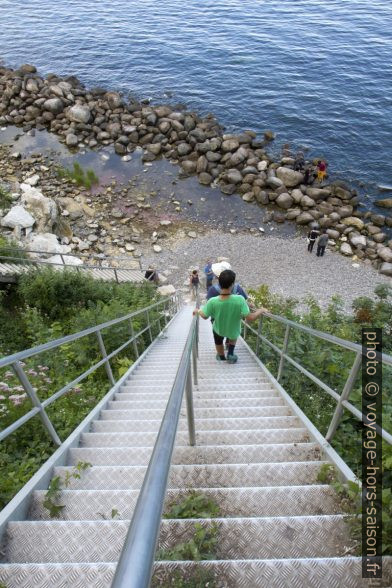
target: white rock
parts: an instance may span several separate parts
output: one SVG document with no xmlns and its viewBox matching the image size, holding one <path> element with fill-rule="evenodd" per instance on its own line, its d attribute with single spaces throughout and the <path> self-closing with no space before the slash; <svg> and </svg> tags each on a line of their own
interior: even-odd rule
<svg viewBox="0 0 392 588">
<path fill-rule="evenodd" d="M 286 187 L 294 187 L 298 185 L 303 182 L 304 177 L 302 173 L 298 172 L 286 167 L 279 167 L 276 171 L 276 176 L 283 182 Z"/>
<path fill-rule="evenodd" d="M 83 261 L 79 258 L 72 256 L 67 255 L 63 257 L 65 264 L 65 265 L 69 265 L 76 266 L 83 265 Z M 63 265 L 63 261 L 60 255 L 54 255 L 56 256 L 49 257 L 46 261 L 53 264 Z"/>
<path fill-rule="evenodd" d="M 168 296 L 173 294 L 177 291 L 176 290 L 174 286 L 170 284 L 166 284 L 168 285 L 164 285 L 157 288 L 157 292 L 162 296 Z"/>
<path fill-rule="evenodd" d="M 384 261 L 388 263 L 392 263 L 392 249 L 389 248 L 382 245 L 378 245 L 377 249 L 377 253 L 380 258 Z"/>
<path fill-rule="evenodd" d="M 262 233 L 266 232 L 264 231 L 266 230 L 262 227 L 259 227 L 259 231 Z"/>
<path fill-rule="evenodd" d="M 173 223 L 169 220 L 161 220 L 160 223 L 161 226 L 168 226 L 172 224 Z"/>
<path fill-rule="evenodd" d="M 162 249 L 159 245 L 153 245 L 153 248 L 154 252 L 159 253 L 163 250 Z"/>
<path fill-rule="evenodd" d="M 17 227 L 24 228 L 32 227 L 36 221 L 33 217 L 24 207 L 20 205 L 16 205 L 10 209 L 10 210 L 2 220 L 1 225 L 5 227 L 13 228 Z"/>
<path fill-rule="evenodd" d="M 126 251 L 130 252 L 135 251 L 135 247 L 129 243 L 128 242 L 125 246 Z"/>
<path fill-rule="evenodd" d="M 90 121 L 91 113 L 89 107 L 85 105 L 80 104 L 76 104 L 69 109 L 67 114 L 69 119 L 72 121 L 86 124 Z"/>
<path fill-rule="evenodd" d="M 190 231 L 187 233 L 189 237 L 193 238 L 197 238 L 197 233 L 193 231 Z"/>
<path fill-rule="evenodd" d="M 258 172 L 259 171 L 264 171 L 266 170 L 268 166 L 268 162 L 266 161 L 260 161 L 257 165 Z"/>
<path fill-rule="evenodd" d="M 21 200 L 22 204 L 30 211 L 36 220 L 37 224 L 37 231 L 43 233 L 50 232 L 58 216 L 58 210 L 56 202 L 53 200 L 44 196 L 38 189 L 26 183 L 22 183 L 21 186 L 22 193 Z"/>
<path fill-rule="evenodd" d="M 353 253 L 351 246 L 347 243 L 342 243 L 341 247 L 340 248 L 340 252 L 344 255 L 351 256 Z"/>
<path fill-rule="evenodd" d="M 72 249 L 68 246 L 60 245 L 57 238 L 55 234 L 49 233 L 39 233 L 37 234 L 32 234 L 28 241 L 28 249 L 44 253 L 51 253 L 55 254 L 60 253 L 69 253 Z M 37 257 L 37 254 L 31 254 L 32 257 Z"/>
<path fill-rule="evenodd" d="M 29 185 L 32 186 L 36 186 L 38 183 L 40 178 L 38 174 L 34 174 L 26 179 L 24 183 Z"/>
</svg>

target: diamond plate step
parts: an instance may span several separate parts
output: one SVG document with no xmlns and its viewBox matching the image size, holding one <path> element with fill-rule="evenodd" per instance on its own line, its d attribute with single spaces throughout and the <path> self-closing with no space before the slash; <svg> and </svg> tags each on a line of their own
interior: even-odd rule
<svg viewBox="0 0 392 588">
<path fill-rule="evenodd" d="M 216 501 L 220 508 L 220 516 L 229 517 L 260 517 L 340 514 L 341 510 L 333 490 L 329 485 L 323 486 L 307 486 L 211 489 L 207 488 L 197 488 L 198 492 Z M 66 506 L 57 518 L 61 520 L 112 520 L 112 509 L 117 510 L 116 520 L 122 519 L 129 520 L 132 516 L 135 505 L 139 494 L 139 490 L 126 490 L 122 491 L 114 490 L 63 490 L 59 498 L 59 504 Z M 52 520 L 47 509 L 42 504 L 45 499 L 46 491 L 36 491 L 33 496 L 29 518 L 39 520 Z M 178 503 L 189 495 L 189 490 L 168 490 L 165 501 L 164 512 L 166 512 L 172 503 Z"/>
<path fill-rule="evenodd" d="M 197 431 L 208 430 L 229 430 L 234 431 L 238 429 L 243 430 L 258 429 L 274 429 L 297 427 L 301 427 L 301 422 L 297 417 L 291 416 L 285 417 L 271 417 L 220 419 L 198 419 L 196 427 Z M 125 432 L 158 431 L 162 420 L 101 420 L 92 422 L 92 430 L 98 432 L 113 432 L 120 431 Z M 178 431 L 187 430 L 187 424 L 186 420 L 179 420 Z"/>
<path fill-rule="evenodd" d="M 302 444 L 285 444 L 257 446 L 252 445 L 214 446 L 193 447 L 175 446 L 172 463 L 176 465 L 185 464 L 261 463 L 317 460 L 320 459 L 320 447 L 314 443 L 304 443 Z M 94 465 L 148 465 L 152 451 L 152 447 L 106 447 L 104 448 L 74 448 L 69 451 L 69 465 L 75 465 L 80 461 L 88 462 Z"/>
<path fill-rule="evenodd" d="M 285 405 L 284 401 L 279 395 L 262 397 L 226 398 L 219 399 L 211 398 L 200 398 L 194 394 L 194 408 L 212 407 L 221 408 L 251 407 L 272 406 Z M 120 393 L 115 395 L 115 401 L 128 402 L 131 408 L 162 408 L 166 407 L 169 395 L 162 395 L 152 399 L 148 395 L 144 400 L 135 398 L 134 395 L 126 393 Z"/>
<path fill-rule="evenodd" d="M 316 516 L 214 519 L 218 529 L 218 551 L 217 555 L 219 559 L 233 559 L 240 557 L 244 559 L 314 557 L 332 557 L 343 553 L 352 542 L 349 537 L 348 526 L 343 515 Z M 130 521 L 28 521 L 9 523 L 7 532 L 6 561 L 23 563 L 68 562 L 109 562 L 118 560 Z M 158 548 L 169 549 L 178 543 L 188 541 L 194 533 L 194 521 L 207 528 L 211 525 L 211 520 L 205 519 L 184 520 L 164 519 L 161 524 L 159 544 Z"/>
<path fill-rule="evenodd" d="M 295 462 L 251 464 L 232 464 L 172 465 L 169 474 L 168 488 L 184 488 L 207 487 L 221 488 L 228 487 L 243 487 L 303 485 L 317 484 L 317 476 L 324 461 L 308 461 L 306 462 Z M 136 489 L 141 487 L 147 466 L 93 466 L 85 471 L 80 479 L 72 479 L 68 488 L 97 490 L 110 489 Z M 72 467 L 56 467 L 53 474 L 64 477 L 66 472 L 72 471 Z"/>
<path fill-rule="evenodd" d="M 307 429 L 295 428 L 290 429 L 274 429 L 263 431 L 213 431 L 197 432 L 196 437 L 197 445 L 228 444 L 230 445 L 234 443 L 242 444 L 287 443 L 302 443 L 309 440 Z M 157 432 L 140 432 L 130 433 L 126 432 L 106 433 L 100 433 L 84 433 L 81 437 L 81 446 L 96 447 L 139 446 L 152 446 L 156 438 Z M 189 442 L 188 432 L 184 431 L 177 432 L 176 441 L 179 445 L 184 445 Z"/>
<path fill-rule="evenodd" d="M 315 588 L 368 588 L 372 585 L 370 580 L 361 579 L 361 558 L 346 557 L 344 558 L 320 558 L 272 560 L 238 560 L 198 562 L 160 562 L 155 564 L 154 569 L 161 582 L 169 581 L 174 572 L 180 571 L 189 577 L 193 570 L 204 569 L 212 573 L 219 585 L 226 587 L 251 588 Z M 9 588 L 65 588 L 69 586 L 73 588 L 110 588 L 113 580 L 116 564 L 112 563 L 83 563 L 79 564 L 7 564 L 0 567 L 0 580 Z M 390 588 L 392 584 L 392 557 L 385 557 L 383 566 L 384 578 L 379 584 L 380 588 Z"/>
<path fill-rule="evenodd" d="M 195 419 L 229 419 L 254 418 L 272 416 L 289 416 L 292 414 L 290 408 L 285 405 L 281 406 L 277 405 L 276 406 L 224 408 L 194 408 Z M 151 420 L 162 419 L 163 415 L 163 409 L 136 409 L 132 410 L 132 403 L 116 401 L 110 402 L 107 410 L 102 410 L 100 414 L 101 419 L 106 420 Z M 181 416 L 186 417 L 186 408 L 182 407 Z"/>
</svg>

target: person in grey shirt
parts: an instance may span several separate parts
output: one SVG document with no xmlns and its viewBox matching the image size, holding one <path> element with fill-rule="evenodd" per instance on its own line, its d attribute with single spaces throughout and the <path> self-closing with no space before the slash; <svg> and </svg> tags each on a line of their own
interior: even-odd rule
<svg viewBox="0 0 392 588">
<path fill-rule="evenodd" d="M 317 243 L 317 256 L 323 256 L 327 245 L 328 243 L 328 235 L 326 231 L 326 229 L 323 229 Z"/>
</svg>

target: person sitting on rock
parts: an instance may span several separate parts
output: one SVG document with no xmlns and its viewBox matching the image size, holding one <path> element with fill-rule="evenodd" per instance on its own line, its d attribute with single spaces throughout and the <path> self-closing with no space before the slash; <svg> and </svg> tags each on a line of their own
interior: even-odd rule
<svg viewBox="0 0 392 588">
<path fill-rule="evenodd" d="M 234 353 L 237 338 L 240 336 L 241 324 L 241 318 L 250 321 L 257 319 L 264 312 L 268 312 L 264 308 L 251 312 L 243 296 L 232 293 L 235 282 L 235 273 L 231 270 L 227 269 L 220 273 L 219 277 L 220 295 L 211 298 L 201 309 L 194 309 L 193 314 L 199 314 L 203 319 L 214 318 L 213 329 L 213 333 L 216 350 L 216 358 L 219 362 L 227 360 L 227 363 L 237 363 L 238 357 Z M 226 359 L 223 343 L 226 337 L 228 341 L 228 352 Z"/>
<path fill-rule="evenodd" d="M 317 179 L 320 183 L 324 180 L 326 176 L 327 164 L 325 161 L 321 160 L 319 160 L 317 164 Z"/>
</svg>

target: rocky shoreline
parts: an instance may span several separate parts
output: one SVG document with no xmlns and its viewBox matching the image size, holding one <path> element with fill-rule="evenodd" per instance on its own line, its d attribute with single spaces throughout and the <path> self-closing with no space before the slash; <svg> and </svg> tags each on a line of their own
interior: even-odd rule
<svg viewBox="0 0 392 588">
<path fill-rule="evenodd" d="M 46 129 L 55 134 L 70 148 L 86 147 L 95 148 L 112 144 L 117 154 L 126 158 L 137 148 L 143 148 L 142 162 L 149 163 L 162 156 L 179 165 L 182 177 L 197 175 L 199 183 L 205 186 L 217 186 L 224 195 L 240 194 L 244 202 L 256 202 L 261 206 L 274 205 L 273 219 L 278 222 L 293 221 L 299 226 L 306 227 L 316 223 L 327 230 L 331 246 L 344 255 L 362 260 L 388 276 L 392 276 L 392 240 L 388 240 L 388 227 L 392 227 L 392 219 L 388 209 L 392 208 L 392 197 L 377 202 L 388 210 L 385 215 L 360 211 L 357 193 L 341 182 L 305 185 L 303 173 L 294 170 L 294 159 L 288 155 L 275 162 L 267 153 L 266 147 L 274 135 L 268 131 L 260 141 L 252 130 L 237 135 L 225 134 L 212 114 L 202 118 L 195 113 L 178 110 L 168 106 L 152 106 L 132 100 L 126 102 L 119 93 L 99 88 L 86 89 L 74 76 L 64 78 L 51 74 L 43 78 L 38 75 L 35 66 L 25 64 L 17 70 L 0 67 L 0 125 L 20 125 L 24 131 Z M 20 207 L 28 208 L 34 198 L 34 186 L 24 187 Z M 2 220 L 2 226 L 15 229 L 10 222 L 6 215 Z"/>
</svg>

